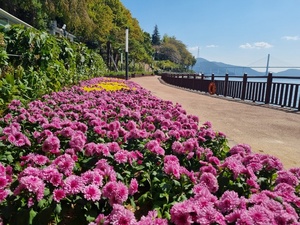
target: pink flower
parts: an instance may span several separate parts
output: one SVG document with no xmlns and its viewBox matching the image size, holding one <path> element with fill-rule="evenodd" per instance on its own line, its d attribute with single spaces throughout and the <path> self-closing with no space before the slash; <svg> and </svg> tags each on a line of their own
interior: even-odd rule
<svg viewBox="0 0 300 225">
<path fill-rule="evenodd" d="M 118 152 L 114 154 L 114 158 L 115 160 L 118 164 L 125 163 L 128 161 L 128 151 L 124 150 L 122 150 L 118 151 Z"/>
<path fill-rule="evenodd" d="M 192 215 L 195 211 L 192 204 L 191 205 L 189 201 L 184 201 L 186 202 L 177 203 L 172 207 L 170 211 L 171 217 L 171 221 L 176 225 L 191 225 L 195 222 Z"/>
<path fill-rule="evenodd" d="M 218 203 L 218 207 L 221 211 L 222 212 L 227 212 L 225 213 L 231 212 L 236 209 L 239 205 L 240 204 L 240 200 L 238 194 L 234 191 L 225 191 L 221 197 Z"/>
<path fill-rule="evenodd" d="M 118 182 L 113 181 L 109 182 L 103 187 L 102 193 L 103 191 L 103 196 L 109 199 L 109 201 L 110 205 L 117 204 L 115 203 L 120 204 L 127 200 L 128 196 L 128 189 L 122 182 Z"/>
<path fill-rule="evenodd" d="M 97 169 L 93 169 L 95 170 L 91 170 L 87 171 L 81 175 L 83 181 L 85 185 L 93 184 L 98 186 L 102 186 L 103 184 L 103 176 L 101 175 L 101 171 Z"/>
<path fill-rule="evenodd" d="M 110 142 L 106 144 L 108 145 L 107 146 L 110 152 L 114 153 L 120 151 L 118 150 L 122 150 L 121 149 L 118 143 L 116 142 Z"/>
<path fill-rule="evenodd" d="M 53 159 L 52 165 L 56 167 L 59 171 L 68 176 L 68 175 L 72 174 L 73 169 L 75 165 L 75 161 L 74 160 L 70 155 L 66 154 L 65 154 L 58 157 L 54 160 Z"/>
<path fill-rule="evenodd" d="M 72 176 L 67 177 L 64 182 L 64 189 L 67 195 L 73 194 L 77 194 L 81 192 L 82 192 L 83 188 L 84 188 L 84 184 L 81 177 L 74 175 L 70 175 Z"/>
<path fill-rule="evenodd" d="M 118 204 L 114 204 L 113 207 L 113 209 L 107 218 L 108 223 L 112 225 L 136 225 L 137 223 L 135 218 L 133 212 L 124 208 L 124 206 Z"/>
<path fill-rule="evenodd" d="M 76 131 L 72 136 L 70 141 L 69 142 L 70 147 L 75 149 L 77 151 L 81 151 L 83 148 L 86 142 L 86 137 L 83 132 L 79 131 Z"/>
<path fill-rule="evenodd" d="M 183 146 L 179 141 L 175 141 L 174 143 L 173 141 L 172 148 L 173 152 L 179 154 L 184 154 L 185 152 L 185 150 Z"/>
<path fill-rule="evenodd" d="M 273 213 L 265 208 L 265 207 L 258 205 L 254 205 L 253 207 L 249 208 L 248 213 L 248 215 L 252 218 L 256 225 L 257 224 L 273 224 Z"/>
<path fill-rule="evenodd" d="M 42 150 L 47 153 L 48 152 L 55 154 L 56 154 L 60 153 L 59 148 L 60 150 L 60 140 L 55 136 L 49 136 L 44 142 L 42 146 Z"/>
<path fill-rule="evenodd" d="M 276 181 L 277 185 L 279 183 L 286 183 L 290 185 L 295 187 L 296 186 L 298 185 L 299 181 L 297 177 L 291 172 L 287 171 L 278 171 L 277 173 L 277 177 Z"/>
<path fill-rule="evenodd" d="M 200 178 L 200 184 L 207 187 L 209 191 L 213 193 L 217 191 L 219 187 L 217 179 L 212 173 L 208 173 L 206 172 L 202 174 Z"/>
<path fill-rule="evenodd" d="M 43 169 L 41 173 L 42 174 L 41 177 L 46 181 L 50 182 L 53 186 L 57 187 L 61 185 L 63 183 L 62 178 L 63 180 L 63 174 L 59 173 L 59 171 L 55 168 L 50 166 Z"/>
<path fill-rule="evenodd" d="M 138 189 L 138 181 L 134 178 L 132 179 L 131 180 L 129 187 L 129 194 L 131 195 L 135 195 L 133 194 L 137 193 Z"/>
<path fill-rule="evenodd" d="M 62 201 L 60 200 L 66 197 L 66 194 L 64 190 L 62 189 L 55 189 L 53 192 L 53 197 L 54 201 L 58 202 Z"/>
<path fill-rule="evenodd" d="M 37 199 L 38 201 L 42 199 L 44 195 L 45 184 L 44 183 L 41 179 L 35 176 L 29 175 L 30 176 L 25 176 L 20 178 L 19 181 L 20 184 L 19 185 L 16 189 L 17 190 L 21 190 L 25 189 L 32 193 L 36 194 Z"/>
<path fill-rule="evenodd" d="M 243 144 L 239 144 L 235 146 L 230 149 L 230 153 L 231 155 L 235 154 L 239 154 L 243 156 L 247 155 L 251 153 L 251 147 L 249 145 Z"/>
<path fill-rule="evenodd" d="M 10 192 L 7 190 L 1 190 L 0 188 L 0 203 L 4 201 L 9 194 Z"/>
<path fill-rule="evenodd" d="M 99 187 L 93 184 L 90 185 L 85 187 L 83 191 L 84 197 L 85 199 L 95 201 L 93 202 L 100 200 L 101 196 L 101 192 L 99 188 L 97 188 Z"/>
<path fill-rule="evenodd" d="M 149 141 L 146 145 L 146 148 L 150 150 L 151 152 L 156 154 L 159 155 L 164 155 L 165 153 L 164 149 L 161 147 L 160 146 L 157 140 L 153 140 Z"/>
<path fill-rule="evenodd" d="M 180 177 L 180 165 L 179 160 L 176 156 L 172 155 L 166 155 L 164 159 L 164 172 L 167 174 L 172 175 L 177 179 L 181 178 Z"/>
</svg>

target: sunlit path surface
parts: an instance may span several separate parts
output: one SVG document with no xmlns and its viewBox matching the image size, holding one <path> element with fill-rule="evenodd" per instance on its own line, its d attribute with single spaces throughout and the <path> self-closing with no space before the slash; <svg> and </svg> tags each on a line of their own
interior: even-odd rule
<svg viewBox="0 0 300 225">
<path fill-rule="evenodd" d="M 244 143 L 249 144 L 254 152 L 273 155 L 279 158 L 287 169 L 300 166 L 300 112 L 290 112 L 285 110 L 245 103 L 233 100 L 229 100 L 222 98 L 214 97 L 204 94 L 194 93 L 160 83 L 157 76 L 153 77 L 145 77 L 130 79 L 152 92 L 152 94 L 160 98 L 181 104 L 189 114 L 197 115 L 202 123 L 207 121 L 211 121 L 214 129 L 225 133 L 230 141 L 230 146 L 239 143 Z"/>
</svg>

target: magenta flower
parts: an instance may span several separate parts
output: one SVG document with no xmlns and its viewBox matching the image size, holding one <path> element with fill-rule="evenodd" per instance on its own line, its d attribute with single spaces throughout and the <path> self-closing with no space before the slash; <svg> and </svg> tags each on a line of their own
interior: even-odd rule
<svg viewBox="0 0 300 225">
<path fill-rule="evenodd" d="M 119 164 L 126 163 L 128 160 L 128 155 L 129 155 L 128 151 L 124 150 L 122 150 L 118 151 L 118 152 L 114 154 L 114 160 Z"/>
<path fill-rule="evenodd" d="M 180 142 L 176 141 L 174 143 L 173 141 L 172 148 L 173 152 L 177 154 L 184 154 L 185 152 L 185 150 L 183 146 Z"/>
<path fill-rule="evenodd" d="M 83 191 L 84 198 L 88 200 L 91 200 L 95 202 L 95 201 L 99 201 L 101 197 L 101 192 L 97 185 L 92 184 L 87 186 L 86 186 Z"/>
<path fill-rule="evenodd" d="M 89 170 L 82 174 L 81 173 L 81 177 L 85 185 L 88 185 L 93 184 L 97 186 L 102 186 L 103 184 L 103 176 L 101 175 L 101 171 L 97 169 L 93 169 L 95 170 Z"/>
<path fill-rule="evenodd" d="M 215 193 L 218 189 L 219 187 L 217 179 L 212 173 L 208 173 L 206 172 L 202 174 L 200 178 L 200 184 L 206 187 L 207 187 L 210 192 Z"/>
<path fill-rule="evenodd" d="M 119 181 L 119 182 L 112 181 L 110 182 L 109 182 L 104 186 L 102 191 L 104 197 L 108 198 L 110 205 L 116 204 L 120 204 L 127 200 L 128 196 L 128 189 L 123 183 Z"/>
<path fill-rule="evenodd" d="M 286 171 L 278 171 L 277 174 L 276 182 L 277 184 L 280 183 L 286 183 L 290 185 L 295 187 L 296 186 L 299 184 L 299 180 L 298 179 L 292 172 Z"/>
<path fill-rule="evenodd" d="M 16 189 L 14 193 L 16 195 L 21 191 L 25 189 L 26 190 L 36 195 L 37 201 L 41 200 L 44 196 L 44 192 L 45 186 L 44 182 L 39 178 L 35 176 L 29 175 L 31 176 L 25 176 L 20 178 L 19 181 L 20 184 L 19 185 Z"/>
<path fill-rule="evenodd" d="M 120 151 L 118 150 L 122 150 L 121 149 L 118 143 L 116 142 L 110 142 L 106 144 L 108 145 L 107 146 L 110 152 L 114 153 Z"/>
<path fill-rule="evenodd" d="M 172 175 L 177 179 L 179 179 L 181 174 L 180 173 L 180 165 L 179 160 L 176 156 L 172 155 L 166 155 L 164 159 L 164 172 L 167 174 Z"/>
<path fill-rule="evenodd" d="M 59 202 L 64 198 L 66 197 L 66 194 L 64 190 L 62 189 L 55 189 L 53 192 L 53 197 L 54 201 Z"/>
<path fill-rule="evenodd" d="M 81 151 L 83 148 L 86 142 L 86 136 L 80 131 L 76 131 L 72 136 L 70 141 L 69 142 L 70 147 L 76 150 L 77 151 Z"/>
<path fill-rule="evenodd" d="M 166 219 L 157 218 L 157 211 L 155 210 L 151 211 L 149 211 L 147 215 L 148 216 L 142 216 L 140 220 L 137 224 L 138 225 L 168 225 L 168 220 Z"/>
<path fill-rule="evenodd" d="M 75 161 L 74 160 L 70 155 L 66 154 L 65 154 L 58 157 L 54 160 L 53 159 L 52 165 L 56 167 L 59 171 L 68 176 L 68 175 L 72 174 L 73 169 L 75 165 Z"/>
<path fill-rule="evenodd" d="M 7 190 L 1 190 L 0 188 L 0 203 L 4 201 L 6 199 L 10 192 Z"/>
<path fill-rule="evenodd" d="M 184 201 L 186 202 L 177 203 L 172 207 L 170 211 L 171 217 L 171 221 L 176 225 L 191 225 L 195 222 L 193 216 L 191 215 L 195 213 L 195 211 L 193 205 L 188 201 Z"/>
<path fill-rule="evenodd" d="M 234 191 L 225 191 L 221 197 L 217 205 L 221 212 L 226 213 L 231 212 L 236 209 L 239 205 L 240 204 L 240 200 L 238 194 Z"/>
<path fill-rule="evenodd" d="M 134 177 L 133 180 L 132 178 L 129 186 L 129 188 L 128 192 L 129 190 L 129 195 L 133 195 L 138 192 L 138 185 L 139 187 L 138 182 Z"/>
<path fill-rule="evenodd" d="M 47 153 L 48 152 L 55 154 L 56 154 L 60 153 L 60 140 L 55 136 L 49 136 L 44 142 L 42 146 L 42 150 Z"/>
<path fill-rule="evenodd" d="M 77 194 L 83 191 L 84 188 L 84 184 L 81 177 L 75 175 L 71 175 L 65 179 L 64 184 L 64 191 L 65 191 L 67 195 L 76 194 Z"/>
<path fill-rule="evenodd" d="M 63 181 L 63 174 L 62 174 L 55 168 L 51 166 L 44 168 L 41 173 L 41 175 L 42 179 L 46 181 L 46 182 L 50 182 L 53 186 L 57 187 L 61 185 L 62 185 Z"/>
<path fill-rule="evenodd" d="M 113 207 L 113 209 L 105 221 L 106 222 L 108 222 L 108 224 L 117 225 L 136 225 L 136 223 L 137 223 L 133 213 L 129 210 L 124 208 L 124 206 L 118 204 L 114 204 Z"/>
</svg>

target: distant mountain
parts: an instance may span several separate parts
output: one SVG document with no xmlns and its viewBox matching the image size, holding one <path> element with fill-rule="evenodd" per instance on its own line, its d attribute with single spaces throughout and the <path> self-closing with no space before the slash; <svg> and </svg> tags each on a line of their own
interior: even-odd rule
<svg viewBox="0 0 300 225">
<path fill-rule="evenodd" d="M 289 69 L 287 70 L 275 73 L 273 73 L 277 76 L 299 76 L 300 78 L 300 70 L 298 69 Z"/>
<path fill-rule="evenodd" d="M 227 64 L 221 62 L 217 62 L 209 61 L 203 58 L 197 58 L 196 64 L 193 66 L 193 70 L 197 73 L 203 73 L 209 75 L 213 73 L 216 75 L 224 75 L 227 73 L 230 75 L 235 75 L 240 76 L 247 72 L 248 75 L 257 76 L 262 76 L 266 74 L 263 72 L 259 72 L 253 69 L 248 67 L 244 67 Z"/>
</svg>

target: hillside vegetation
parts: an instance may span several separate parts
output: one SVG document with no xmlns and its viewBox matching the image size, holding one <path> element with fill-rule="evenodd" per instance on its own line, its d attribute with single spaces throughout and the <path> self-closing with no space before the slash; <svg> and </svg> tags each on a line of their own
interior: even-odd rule
<svg viewBox="0 0 300 225">
<path fill-rule="evenodd" d="M 77 37 L 77 41 L 84 43 L 90 48 L 96 49 L 101 55 L 107 63 L 110 69 L 117 70 L 116 65 L 120 70 L 121 66 L 121 53 L 124 53 L 125 45 L 125 29 L 129 27 L 129 61 L 132 70 L 137 70 L 135 64 L 147 64 L 152 66 L 152 68 L 158 67 L 170 69 L 174 68 L 178 69 L 187 68 L 195 63 L 192 59 L 192 55 L 187 51 L 185 45 L 179 41 L 174 45 L 175 38 L 169 38 L 162 41 L 164 53 L 165 57 L 158 61 L 167 61 L 162 64 L 160 63 L 156 64 L 153 59 L 156 48 L 155 48 L 150 34 L 142 30 L 137 19 L 133 18 L 130 11 L 118 0 L 85 0 L 81 1 L 73 0 L 53 0 L 41 1 L 23 0 L 25 1 L 14 0 L 8 1 L 0 0 L 3 9 L 17 17 L 32 25 L 39 30 L 46 30 L 50 27 L 53 20 L 57 21 L 58 27 L 62 27 L 65 23 L 67 31 L 73 34 Z M 112 57 L 107 57 L 109 53 Z M 114 63 L 109 62 L 113 59 Z M 172 66 L 168 66 L 171 62 Z"/>
</svg>

